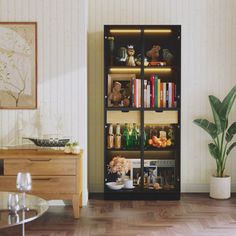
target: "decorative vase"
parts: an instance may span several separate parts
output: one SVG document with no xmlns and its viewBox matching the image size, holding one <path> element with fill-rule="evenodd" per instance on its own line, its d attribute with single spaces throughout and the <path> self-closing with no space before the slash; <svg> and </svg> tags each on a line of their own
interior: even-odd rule
<svg viewBox="0 0 236 236">
<path fill-rule="evenodd" d="M 230 176 L 226 176 L 222 177 L 211 176 L 210 187 L 210 197 L 216 199 L 229 199 L 231 196 L 231 178 Z"/>
<path fill-rule="evenodd" d="M 71 153 L 71 147 L 69 146 L 65 146 L 64 153 L 68 154 Z"/>
<path fill-rule="evenodd" d="M 121 171 L 117 180 L 118 183 L 122 183 L 122 185 L 125 181 L 125 180 L 129 179 L 129 176 L 126 175 L 125 171 L 122 172 Z"/>
<path fill-rule="evenodd" d="M 72 146 L 71 150 L 72 148 L 72 154 L 79 154 L 80 152 L 80 146 L 78 145 L 74 146 Z"/>
</svg>

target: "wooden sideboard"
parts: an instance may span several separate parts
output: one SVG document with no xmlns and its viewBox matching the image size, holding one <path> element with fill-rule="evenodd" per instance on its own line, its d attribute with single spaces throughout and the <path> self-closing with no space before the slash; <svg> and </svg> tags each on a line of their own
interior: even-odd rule
<svg viewBox="0 0 236 236">
<path fill-rule="evenodd" d="M 30 150 L 18 149 L 11 149 L 7 150 L 0 150 L 0 159 L 2 162 L 2 172 L 0 176 L 0 191 L 16 191 L 16 176 L 18 172 L 29 172 L 32 176 L 32 190 L 30 193 L 34 194 L 48 200 L 53 200 L 57 199 L 66 200 L 72 200 L 74 215 L 75 218 L 79 218 L 80 208 L 82 205 L 82 151 L 79 155 L 66 154 L 62 151 L 37 149 Z"/>
</svg>

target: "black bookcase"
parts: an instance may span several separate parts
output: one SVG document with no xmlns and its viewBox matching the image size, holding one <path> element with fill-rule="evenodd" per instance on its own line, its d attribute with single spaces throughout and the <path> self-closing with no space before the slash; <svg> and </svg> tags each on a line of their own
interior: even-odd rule
<svg viewBox="0 0 236 236">
<path fill-rule="evenodd" d="M 180 139 L 181 87 L 181 25 L 104 25 L 104 32 L 104 144 L 104 198 L 107 199 L 179 199 L 180 197 Z M 124 159 L 119 159 L 117 166 L 111 164 L 115 161 L 114 157 L 118 157 L 125 158 L 126 178 L 132 179 L 133 186 L 127 189 L 123 188 L 118 190 L 114 190 L 107 186 L 107 183 L 124 180 L 116 171 Z M 121 146 L 120 143 L 120 137 L 117 137 L 117 143 L 112 144 L 111 140 L 115 138 L 117 126 L 121 131 Z M 108 134 L 111 123 L 113 130 L 113 136 Z M 125 127 L 128 128 L 128 136 L 124 137 L 124 133 Z M 138 138 L 132 133 L 136 124 L 135 130 L 138 132 Z M 113 92 L 113 88 L 118 85 L 118 91 Z M 134 56 L 129 56 L 134 49 Z M 133 137 L 136 137 L 135 142 Z"/>
</svg>

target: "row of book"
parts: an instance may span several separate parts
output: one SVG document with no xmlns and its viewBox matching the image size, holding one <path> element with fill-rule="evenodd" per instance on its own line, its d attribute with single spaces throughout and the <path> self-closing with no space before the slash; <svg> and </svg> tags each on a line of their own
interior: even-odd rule
<svg viewBox="0 0 236 236">
<path fill-rule="evenodd" d="M 156 75 L 152 75 L 149 80 L 144 80 L 144 108 L 175 108 L 176 106 L 176 84 L 173 82 L 161 82 L 161 79 L 157 77 L 159 76 L 157 74 Z M 140 108 L 141 106 L 141 79 L 132 79 L 131 83 L 132 91 L 131 101 L 132 107 L 136 108 Z"/>
</svg>

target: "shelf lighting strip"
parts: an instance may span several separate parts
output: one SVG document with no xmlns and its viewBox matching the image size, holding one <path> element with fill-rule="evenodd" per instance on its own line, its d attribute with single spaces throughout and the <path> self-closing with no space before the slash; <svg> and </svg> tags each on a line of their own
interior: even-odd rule
<svg viewBox="0 0 236 236">
<path fill-rule="evenodd" d="M 110 29 L 110 33 L 141 33 L 141 30 L 139 29 Z M 170 33 L 173 31 L 170 29 L 144 29 L 144 33 Z"/>
<path fill-rule="evenodd" d="M 111 68 L 109 69 L 110 73 L 117 73 L 122 72 L 133 73 L 131 72 L 136 73 L 140 73 L 141 71 L 141 69 L 139 68 Z M 168 72 L 167 73 L 171 72 L 171 68 L 145 68 L 144 71 L 146 73 L 164 72 Z"/>
</svg>

